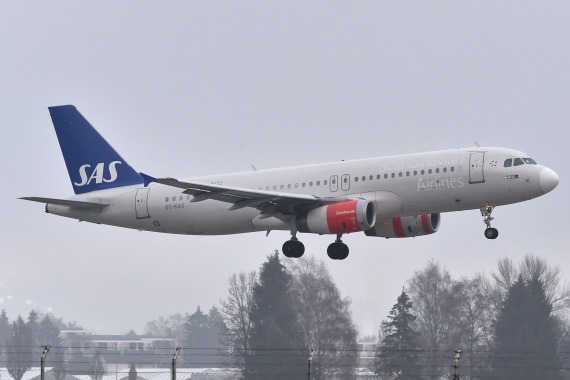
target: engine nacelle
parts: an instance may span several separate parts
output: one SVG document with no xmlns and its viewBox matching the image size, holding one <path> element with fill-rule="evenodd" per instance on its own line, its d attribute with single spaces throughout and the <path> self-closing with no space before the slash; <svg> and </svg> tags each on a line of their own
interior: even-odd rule
<svg viewBox="0 0 570 380">
<path fill-rule="evenodd" d="M 395 217 L 383 223 L 377 223 L 374 228 L 364 232 L 368 236 L 372 236 L 390 238 L 398 238 L 413 237 L 427 235 L 437 232 L 440 225 L 440 213 L 432 213 L 430 214 L 423 214 L 414 216 L 400 217 Z"/>
<path fill-rule="evenodd" d="M 376 208 L 373 202 L 361 199 L 336 203 L 324 206 L 305 212 L 298 214 L 296 218 L 296 227 L 299 232 L 304 232 L 322 234 L 334 234 L 355 232 L 368 230 L 375 226 L 376 216 Z"/>
</svg>

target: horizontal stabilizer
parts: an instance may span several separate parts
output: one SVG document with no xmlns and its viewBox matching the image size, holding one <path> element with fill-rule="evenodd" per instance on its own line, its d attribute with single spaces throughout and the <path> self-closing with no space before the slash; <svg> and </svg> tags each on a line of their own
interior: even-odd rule
<svg viewBox="0 0 570 380">
<path fill-rule="evenodd" d="M 91 209 L 105 207 L 109 205 L 108 203 L 103 203 L 80 201 L 59 199 L 38 197 L 23 197 L 19 199 L 37 202 L 41 203 L 58 205 L 71 207 L 75 208 L 86 209 Z"/>
</svg>

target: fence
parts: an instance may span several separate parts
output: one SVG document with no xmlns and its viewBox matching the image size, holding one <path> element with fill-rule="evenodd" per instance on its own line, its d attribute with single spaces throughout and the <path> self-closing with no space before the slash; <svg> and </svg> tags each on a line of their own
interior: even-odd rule
<svg viewBox="0 0 570 380">
<path fill-rule="evenodd" d="M 0 380 L 230 380 L 243 378 L 245 355 L 212 348 L 163 348 L 139 350 L 112 350 L 89 347 L 20 347 L 16 349 L 0 346 Z M 409 362 L 399 362 L 399 368 L 408 368 L 409 379 L 416 379 L 420 376 L 426 379 L 509 379 L 508 370 L 533 369 L 542 369 L 542 375 L 536 379 L 570 379 L 570 352 L 560 352 L 554 355 L 538 352 L 504 352 L 497 361 L 497 354 L 487 351 L 462 352 L 459 357 L 456 350 L 444 350 L 378 351 L 374 358 L 360 350 L 334 350 L 335 357 L 327 357 L 327 350 L 311 350 L 256 349 L 256 377 L 269 379 L 278 376 L 303 379 L 368 379 L 377 378 L 374 373 L 375 361 L 395 356 L 415 359 Z M 503 370 L 501 376 L 493 375 L 492 370 Z M 485 375 L 472 375 L 485 370 Z"/>
</svg>

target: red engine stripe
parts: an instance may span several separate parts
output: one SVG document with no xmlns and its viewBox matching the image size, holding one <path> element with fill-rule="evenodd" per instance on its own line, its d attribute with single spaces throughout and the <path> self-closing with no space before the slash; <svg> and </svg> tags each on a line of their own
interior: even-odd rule
<svg viewBox="0 0 570 380">
<path fill-rule="evenodd" d="M 429 215 L 427 214 L 422 214 L 421 217 L 422 224 L 424 231 L 426 234 L 430 234 L 434 232 L 429 228 Z"/>
<path fill-rule="evenodd" d="M 326 211 L 327 225 L 330 233 L 347 233 L 360 231 L 360 228 L 358 224 L 356 206 L 358 202 L 357 200 L 352 200 L 329 205 Z"/>
<path fill-rule="evenodd" d="M 393 218 L 392 219 L 392 223 L 394 230 L 395 235 L 398 237 L 407 237 L 407 236 L 404 230 L 401 219 L 400 217 L 395 217 Z"/>
</svg>

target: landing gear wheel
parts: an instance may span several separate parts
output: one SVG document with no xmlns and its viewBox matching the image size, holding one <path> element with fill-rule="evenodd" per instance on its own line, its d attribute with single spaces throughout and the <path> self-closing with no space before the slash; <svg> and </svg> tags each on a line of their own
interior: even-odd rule
<svg viewBox="0 0 570 380">
<path fill-rule="evenodd" d="M 330 258 L 334 260 L 343 260 L 347 258 L 349 254 L 349 250 L 348 246 L 341 241 L 337 241 L 329 245 L 328 250 L 327 248 L 327 253 Z"/>
<path fill-rule="evenodd" d="M 299 258 L 304 254 L 305 250 L 304 244 L 301 242 L 297 240 L 289 240 L 284 243 L 282 247 L 282 251 L 285 256 L 291 258 Z"/>
<path fill-rule="evenodd" d="M 497 229 L 495 228 L 487 228 L 484 233 L 486 238 L 489 239 L 495 239 L 497 238 L 499 233 Z"/>
<path fill-rule="evenodd" d="M 485 237 L 488 239 L 495 239 L 497 238 L 499 233 L 497 229 L 491 227 L 491 222 L 494 218 L 492 217 L 492 213 L 494 209 L 495 206 L 488 204 L 485 205 L 485 206 L 480 209 L 483 220 L 487 227 L 484 233 Z"/>
</svg>

